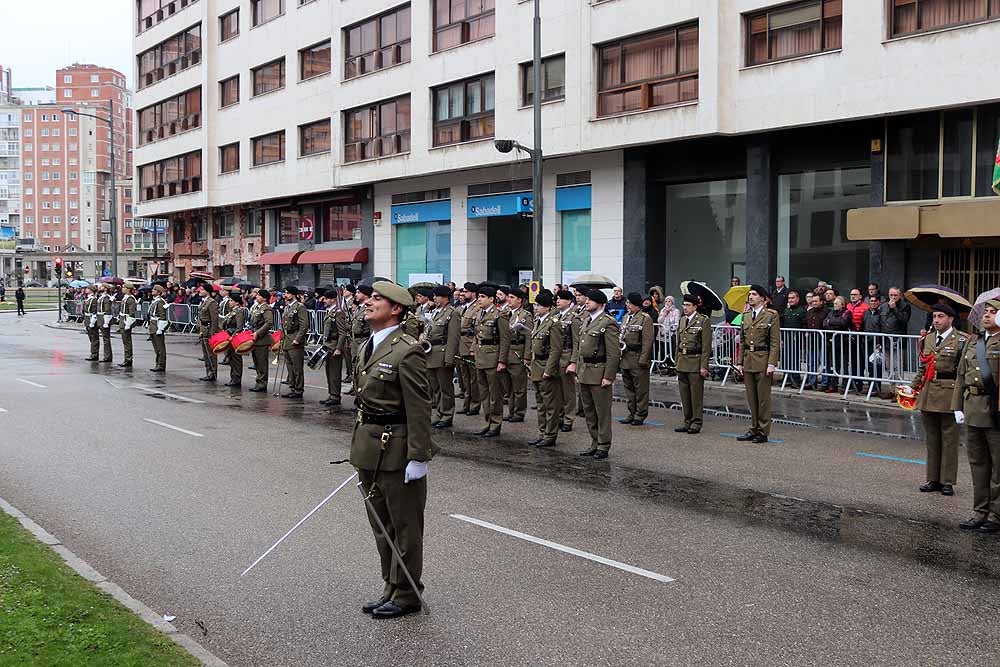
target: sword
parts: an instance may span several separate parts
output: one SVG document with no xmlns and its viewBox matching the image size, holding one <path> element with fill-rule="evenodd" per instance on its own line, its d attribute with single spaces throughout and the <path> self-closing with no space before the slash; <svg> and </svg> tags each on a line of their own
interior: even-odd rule
<svg viewBox="0 0 1000 667">
<path fill-rule="evenodd" d="M 343 482 L 314 508 L 301 519 L 275 543 L 249 566 L 240 576 L 244 576 L 260 562 L 278 546 L 308 519 L 324 505 L 338 492 L 359 474 L 355 472 Z"/>
</svg>

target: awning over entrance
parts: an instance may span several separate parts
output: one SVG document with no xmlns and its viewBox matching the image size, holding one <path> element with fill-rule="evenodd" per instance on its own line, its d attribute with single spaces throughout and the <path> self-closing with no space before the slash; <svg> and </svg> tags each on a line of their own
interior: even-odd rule
<svg viewBox="0 0 1000 667">
<path fill-rule="evenodd" d="M 912 206 L 890 206 L 849 210 L 847 221 L 847 237 L 851 240 L 892 240 L 913 239 L 921 235 L 935 235 L 944 238 L 989 237 L 1000 236 L 1000 198 L 980 201 L 962 202 Z"/>
<path fill-rule="evenodd" d="M 354 248 L 330 250 L 316 250 L 303 252 L 297 257 L 293 263 L 297 265 L 314 264 L 366 263 L 368 260 L 368 248 L 363 247 L 359 248 Z"/>
<path fill-rule="evenodd" d="M 300 251 L 291 251 L 289 252 L 278 252 L 266 253 L 260 256 L 259 261 L 259 265 L 286 265 L 295 264 L 298 257 L 303 253 Z"/>
</svg>

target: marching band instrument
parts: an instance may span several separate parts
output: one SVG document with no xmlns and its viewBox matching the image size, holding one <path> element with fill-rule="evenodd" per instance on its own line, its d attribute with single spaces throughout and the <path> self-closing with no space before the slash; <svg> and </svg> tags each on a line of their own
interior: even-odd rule
<svg viewBox="0 0 1000 667">
<path fill-rule="evenodd" d="M 306 364 L 311 369 L 316 369 L 324 364 L 331 353 L 331 350 L 325 346 L 320 346 L 310 354 Z"/>
<path fill-rule="evenodd" d="M 919 390 L 914 390 L 910 385 L 898 385 L 896 388 L 896 401 L 899 406 L 906 410 L 913 411 L 916 407 L 917 399 L 919 395 Z"/>
<path fill-rule="evenodd" d="M 244 330 L 234 334 L 230 340 L 231 347 L 239 354 L 243 355 L 248 354 L 251 352 L 254 345 L 254 335 L 252 331 L 248 330 Z"/>
<path fill-rule="evenodd" d="M 428 340 L 423 340 L 420 344 L 422 349 L 426 355 L 432 353 L 433 348 L 432 344 Z"/>
<path fill-rule="evenodd" d="M 208 345 L 212 352 L 216 354 L 219 354 L 229 349 L 231 336 L 227 331 L 222 330 L 209 337 L 208 341 Z"/>
<path fill-rule="evenodd" d="M 273 352 L 278 352 L 280 349 L 280 345 L 283 337 L 283 333 L 281 330 L 272 332 L 272 336 L 273 342 L 269 349 Z"/>
</svg>

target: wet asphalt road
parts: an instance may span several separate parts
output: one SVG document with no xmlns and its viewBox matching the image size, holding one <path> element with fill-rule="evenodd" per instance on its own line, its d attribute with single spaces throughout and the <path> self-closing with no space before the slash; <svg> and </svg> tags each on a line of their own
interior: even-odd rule
<svg viewBox="0 0 1000 667">
<path fill-rule="evenodd" d="M 993 665 L 1000 643 L 988 624 L 1000 602 L 997 540 L 960 534 L 955 526 L 970 505 L 967 463 L 962 455 L 958 493 L 953 499 L 914 493 L 922 478 L 922 447 L 914 441 L 812 428 L 778 426 L 767 445 L 745 446 L 731 437 L 746 428 L 743 420 L 712 418 L 701 436 L 674 435 L 677 411 L 656 409 L 645 428 L 617 427 L 610 462 L 582 462 L 573 455 L 586 442 L 581 419 L 555 450 L 538 452 L 524 448 L 528 425 L 506 426 L 501 441 L 483 442 L 464 434 L 480 426 L 475 418 L 459 417 L 456 432 L 439 436 L 443 452 L 431 465 L 425 577 L 432 615 L 377 623 L 356 608 L 380 588 L 373 542 L 357 491 L 350 486 L 244 579 L 238 573 L 352 471 L 328 461 L 347 457 L 351 414 L 319 408 L 321 375 L 308 373 L 305 404 L 197 383 L 202 371 L 195 345 L 169 339 L 169 373 L 162 379 L 145 371 L 151 364 L 148 344 L 138 336 L 135 372 L 84 362 L 86 337 L 43 327 L 51 313 L 24 317 L 0 316 L 0 495 L 46 527 L 80 556 L 159 612 L 177 615 L 175 624 L 232 665 L 483 665 L 487 664 L 656 665 Z M 462 515 L 672 578 L 660 581 L 475 525 L 453 516 Z"/>
</svg>

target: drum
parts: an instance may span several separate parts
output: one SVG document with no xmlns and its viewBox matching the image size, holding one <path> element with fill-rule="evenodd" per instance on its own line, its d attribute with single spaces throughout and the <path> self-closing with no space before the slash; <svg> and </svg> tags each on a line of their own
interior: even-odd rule
<svg viewBox="0 0 1000 667">
<path fill-rule="evenodd" d="M 899 406 L 906 410 L 912 410 L 916 409 L 917 400 L 919 395 L 919 391 L 915 391 L 909 386 L 905 385 L 897 386 L 896 395 L 896 400 Z"/>
<path fill-rule="evenodd" d="M 324 363 L 331 352 L 331 350 L 324 346 L 319 346 L 309 357 L 306 365 L 311 369 L 315 369 L 319 367 Z"/>
<path fill-rule="evenodd" d="M 254 336 L 253 331 L 247 330 L 243 330 L 233 335 L 229 343 L 238 354 L 249 354 L 254 346 Z"/>
<path fill-rule="evenodd" d="M 222 353 L 228 349 L 230 345 L 230 334 L 225 331 L 220 331 L 208 338 L 208 345 L 212 352 L 216 354 Z"/>
<path fill-rule="evenodd" d="M 276 331 L 272 333 L 273 342 L 270 347 L 270 351 L 274 352 L 278 352 L 280 349 L 280 344 L 283 337 L 283 331 Z"/>
</svg>

